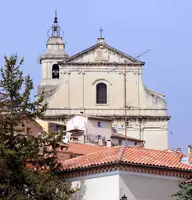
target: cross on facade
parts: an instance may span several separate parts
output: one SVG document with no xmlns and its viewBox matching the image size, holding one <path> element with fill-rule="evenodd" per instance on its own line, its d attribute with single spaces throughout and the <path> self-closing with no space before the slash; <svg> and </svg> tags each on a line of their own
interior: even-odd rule
<svg viewBox="0 0 192 200">
<path fill-rule="evenodd" d="M 100 38 L 102 38 L 103 37 L 102 32 L 103 34 L 103 29 L 101 27 L 99 31 L 100 31 Z"/>
</svg>

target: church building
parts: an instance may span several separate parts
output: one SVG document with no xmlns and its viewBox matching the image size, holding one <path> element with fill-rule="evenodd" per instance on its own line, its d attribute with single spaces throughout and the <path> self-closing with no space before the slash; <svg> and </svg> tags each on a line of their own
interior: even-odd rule
<svg viewBox="0 0 192 200">
<path fill-rule="evenodd" d="M 44 124 L 55 123 L 65 125 L 66 120 L 75 115 L 91 115 L 104 118 L 108 118 L 113 121 L 113 125 L 117 130 L 118 133 L 124 134 L 126 124 L 127 132 L 127 136 L 146 141 L 145 147 L 150 148 L 163 150 L 168 148 L 168 122 L 170 118 L 167 113 L 166 104 L 164 95 L 147 88 L 144 84 L 142 78 L 143 67 L 145 63 L 109 45 L 106 41 L 102 34 L 102 30 L 100 30 L 100 36 L 94 45 L 74 55 L 68 55 L 62 37 L 62 31 L 58 23 L 57 13 L 54 19 L 54 23 L 50 30 L 51 32 L 46 45 L 45 53 L 40 57 L 40 61 L 42 73 L 41 82 L 39 86 L 39 91 L 45 90 L 46 96 L 46 100 L 48 103 L 48 108 L 42 120 Z M 126 111 L 126 118 L 127 122 L 125 124 L 125 109 Z"/>
</svg>

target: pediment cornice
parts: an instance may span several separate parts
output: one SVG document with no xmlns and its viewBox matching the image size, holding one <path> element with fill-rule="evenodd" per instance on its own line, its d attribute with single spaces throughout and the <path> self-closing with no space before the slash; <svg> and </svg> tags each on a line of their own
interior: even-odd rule
<svg viewBox="0 0 192 200">
<path fill-rule="evenodd" d="M 107 64 L 120 65 L 124 65 L 126 61 L 126 64 L 135 65 L 144 65 L 145 63 L 119 50 L 111 46 L 104 42 L 100 43 L 98 43 L 76 54 L 61 62 L 59 63 L 62 65 L 73 63 L 75 63 L 79 65 L 84 64 L 89 64 L 97 65 L 104 64 L 109 65 Z M 100 60 L 96 58 L 95 59 L 94 61 L 88 62 L 79 61 L 82 57 L 88 54 L 93 52 L 100 53 L 99 51 L 100 51 L 104 54 L 100 56 L 103 58 Z M 122 58 L 120 62 L 112 62 L 106 58 L 109 55 L 104 55 L 109 53 L 112 54 L 112 53 L 117 55 L 121 58 Z M 124 62 L 121 61 L 124 60 Z M 103 62 L 100 62 L 101 61 Z"/>
</svg>

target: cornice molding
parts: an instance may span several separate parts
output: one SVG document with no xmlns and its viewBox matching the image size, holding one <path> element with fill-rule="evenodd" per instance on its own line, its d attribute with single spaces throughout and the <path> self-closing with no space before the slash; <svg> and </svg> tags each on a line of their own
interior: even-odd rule
<svg viewBox="0 0 192 200">
<path fill-rule="evenodd" d="M 69 62 L 64 63 L 62 62 L 58 62 L 59 65 L 64 66 L 122 66 L 122 68 L 125 64 L 125 63 L 108 62 L 71 62 L 67 63 Z M 126 63 L 126 67 L 127 66 L 138 66 L 142 67 L 143 65 L 144 64 L 136 63 Z"/>
<path fill-rule="evenodd" d="M 144 116 L 138 115 L 136 116 L 127 116 L 127 117 L 128 120 L 135 119 L 143 120 L 147 119 L 156 120 L 166 120 L 166 121 L 170 120 L 171 116 Z M 44 119 L 60 119 L 58 118 L 64 119 L 69 116 L 70 116 L 70 115 L 64 114 L 60 115 L 46 115 L 41 118 Z M 124 115 L 115 116 L 113 115 L 106 115 L 101 117 L 104 117 L 114 119 L 124 119 Z M 78 109 L 81 110 L 83 109 Z M 100 117 L 102 116 L 97 116 Z M 73 115 L 75 115 L 74 113 Z M 72 113 L 71 115 L 72 116 Z"/>
<path fill-rule="evenodd" d="M 164 167 L 148 166 L 138 164 L 122 163 L 110 163 L 112 164 L 107 164 L 96 166 L 92 166 L 84 168 L 75 168 L 71 170 L 66 170 L 62 171 L 62 170 L 58 172 L 58 175 L 62 176 L 65 179 L 69 179 L 77 177 L 85 176 L 103 173 L 106 172 L 110 172 L 119 170 L 122 171 L 126 171 L 140 173 L 150 174 L 163 176 L 167 176 L 185 178 L 191 178 L 192 176 L 192 171 L 190 170 L 180 170 L 173 168 Z"/>
</svg>

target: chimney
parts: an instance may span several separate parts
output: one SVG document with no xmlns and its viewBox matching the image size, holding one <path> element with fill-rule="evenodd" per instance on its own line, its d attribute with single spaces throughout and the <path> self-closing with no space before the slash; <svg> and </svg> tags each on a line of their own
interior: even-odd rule
<svg viewBox="0 0 192 200">
<path fill-rule="evenodd" d="M 188 154 L 189 156 L 192 152 L 192 146 L 190 145 L 188 145 Z"/>
<path fill-rule="evenodd" d="M 112 143 L 111 140 L 107 140 L 107 147 L 112 147 Z"/>
<path fill-rule="evenodd" d="M 98 143 L 100 146 L 104 146 L 104 140 L 101 138 L 98 139 Z"/>
<path fill-rule="evenodd" d="M 176 151 L 177 152 L 181 152 L 182 154 L 182 149 L 181 148 L 177 148 Z"/>
</svg>

